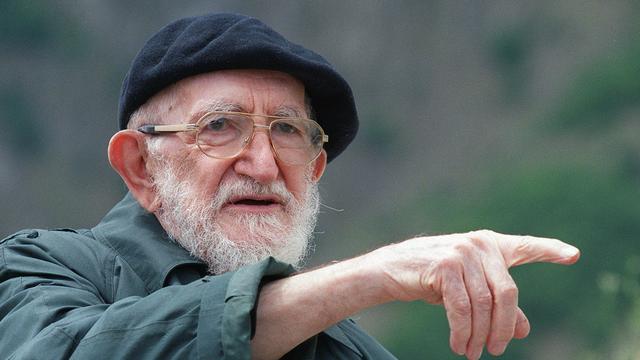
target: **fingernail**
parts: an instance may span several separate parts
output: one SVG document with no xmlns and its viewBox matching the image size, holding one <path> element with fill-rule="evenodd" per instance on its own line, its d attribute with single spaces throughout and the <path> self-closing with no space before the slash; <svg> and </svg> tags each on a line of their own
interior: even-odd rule
<svg viewBox="0 0 640 360">
<path fill-rule="evenodd" d="M 492 344 L 490 352 L 494 355 L 499 356 L 497 355 L 501 355 L 504 353 L 507 343 L 501 342 L 497 342 L 493 344 Z"/>
<path fill-rule="evenodd" d="M 476 360 L 480 359 L 481 355 L 482 356 L 483 351 L 482 347 L 475 358 Z"/>
<path fill-rule="evenodd" d="M 453 338 L 450 338 L 450 347 L 454 353 L 455 353 L 458 355 L 465 355 L 466 350 L 466 346 L 459 344 L 456 345 L 453 340 Z"/>
<path fill-rule="evenodd" d="M 577 255 L 579 251 L 577 248 L 570 246 L 566 246 L 562 251 L 563 258 L 564 257 L 570 258 Z"/>
<path fill-rule="evenodd" d="M 468 354 L 468 359 L 471 360 L 479 360 L 482 354 L 483 350 L 484 349 L 480 349 L 479 352 L 475 352 L 470 354 Z"/>
</svg>

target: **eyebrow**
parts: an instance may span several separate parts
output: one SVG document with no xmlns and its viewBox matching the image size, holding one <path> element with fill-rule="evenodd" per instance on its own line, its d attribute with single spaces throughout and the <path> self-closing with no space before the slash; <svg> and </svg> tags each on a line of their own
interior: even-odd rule
<svg viewBox="0 0 640 360">
<path fill-rule="evenodd" d="M 198 121 L 201 117 L 210 112 L 247 112 L 242 106 L 223 100 L 216 101 L 204 104 L 190 117 L 190 122 L 194 123 Z M 302 115 L 299 109 L 293 106 L 284 105 L 277 108 L 276 111 L 269 115 L 280 117 L 307 117 L 306 112 Z"/>
<path fill-rule="evenodd" d="M 201 117 L 210 112 L 214 112 L 218 111 L 223 112 L 242 112 L 242 106 L 228 102 L 223 100 L 218 100 L 220 101 L 216 101 L 202 105 L 199 109 L 190 116 L 190 122 L 194 123 L 198 121 Z"/>
<path fill-rule="evenodd" d="M 301 112 L 297 108 L 289 106 L 279 106 L 273 115 L 275 116 L 288 117 L 306 117 L 306 113 L 304 116 L 299 113 Z"/>
</svg>

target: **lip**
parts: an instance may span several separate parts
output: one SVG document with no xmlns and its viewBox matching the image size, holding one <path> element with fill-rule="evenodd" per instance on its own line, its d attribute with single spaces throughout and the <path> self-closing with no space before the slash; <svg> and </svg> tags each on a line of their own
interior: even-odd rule
<svg viewBox="0 0 640 360">
<path fill-rule="evenodd" d="M 250 213 L 262 214 L 267 213 L 271 213 L 281 211 L 284 207 L 284 201 L 276 195 L 262 194 L 254 194 L 250 195 L 233 196 L 227 201 L 223 207 L 228 210 Z M 263 204 L 255 204 L 251 202 L 266 202 Z"/>
</svg>

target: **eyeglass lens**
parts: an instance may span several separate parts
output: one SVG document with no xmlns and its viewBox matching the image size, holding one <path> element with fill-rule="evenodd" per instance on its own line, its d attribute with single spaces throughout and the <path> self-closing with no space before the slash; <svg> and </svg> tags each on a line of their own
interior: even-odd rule
<svg viewBox="0 0 640 360">
<path fill-rule="evenodd" d="M 254 123 L 251 117 L 239 114 L 219 113 L 211 113 L 200 120 L 197 138 L 198 145 L 206 155 L 218 158 L 229 158 L 238 155 L 251 140 L 254 129 Z M 316 158 L 322 149 L 323 141 L 322 137 L 323 133 L 319 125 L 312 121 L 306 119 L 292 118 L 282 118 L 271 121 L 269 125 L 269 131 L 271 142 L 276 155 L 283 162 L 295 165 L 301 165 L 306 164 Z"/>
</svg>

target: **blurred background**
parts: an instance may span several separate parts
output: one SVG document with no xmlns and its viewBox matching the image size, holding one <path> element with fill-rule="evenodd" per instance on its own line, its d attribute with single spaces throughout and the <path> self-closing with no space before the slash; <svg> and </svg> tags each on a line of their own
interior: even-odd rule
<svg viewBox="0 0 640 360">
<path fill-rule="evenodd" d="M 106 149 L 110 136 L 117 130 L 116 115 L 120 83 L 133 57 L 148 37 L 172 19 L 212 11 L 231 11 L 257 16 L 290 39 L 322 53 L 352 84 L 360 112 L 361 130 L 353 145 L 330 165 L 320 185 L 324 201 L 312 265 L 356 255 L 386 243 L 400 241 L 417 234 L 436 234 L 488 228 L 498 231 L 557 237 L 582 248 L 582 260 L 572 267 L 546 264 L 527 265 L 511 270 L 520 288 L 520 305 L 531 319 L 532 331 L 528 339 L 512 343 L 502 359 L 639 359 L 640 326 L 640 167 L 640 3 L 632 0 L 496 1 L 187 1 L 0 1 L 0 233 L 4 236 L 24 227 L 93 227 L 126 190 L 107 162 Z M 442 307 L 419 302 L 390 304 L 366 311 L 354 317 L 401 359 L 457 359 L 448 348 L 448 328 Z"/>
</svg>

